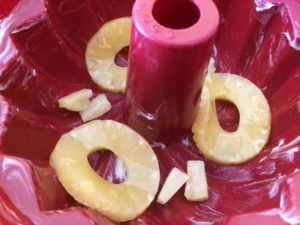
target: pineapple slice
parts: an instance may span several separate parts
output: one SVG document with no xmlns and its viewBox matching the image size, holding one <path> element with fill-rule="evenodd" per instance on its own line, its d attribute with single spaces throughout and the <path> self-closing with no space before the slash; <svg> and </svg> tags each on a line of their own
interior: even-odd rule
<svg viewBox="0 0 300 225">
<path fill-rule="evenodd" d="M 84 122 L 86 122 L 97 118 L 101 116 L 107 112 L 110 111 L 112 106 L 111 105 L 106 96 L 107 95 L 102 94 L 100 95 L 99 95 L 91 101 L 87 108 L 84 110 L 80 112 L 81 117 Z"/>
<path fill-rule="evenodd" d="M 77 111 L 75 112 L 81 111 L 86 109 L 90 102 L 90 98 L 91 98 L 93 94 L 92 90 L 88 89 L 84 89 L 77 91 L 59 99 L 58 102 L 60 108 L 64 108 L 69 110 L 72 111 Z"/>
<path fill-rule="evenodd" d="M 167 178 L 157 199 L 157 202 L 161 204 L 163 204 L 167 203 L 180 188 L 184 185 L 188 178 L 187 174 L 186 174 L 175 167 L 175 168 L 172 169 Z"/>
<path fill-rule="evenodd" d="M 200 151 L 208 158 L 214 161 L 224 164 L 239 164 L 247 161 L 258 155 L 267 142 L 270 134 L 271 113 L 268 102 L 260 89 L 251 82 L 243 77 L 231 74 L 216 74 L 207 75 L 203 88 L 199 111 L 192 129 L 194 135 L 194 139 Z M 228 100 L 236 104 L 240 114 L 240 121 L 237 131 L 230 133 L 222 129 L 219 123 L 216 108 L 215 99 Z"/>
<path fill-rule="evenodd" d="M 114 61 L 116 54 L 125 47 L 129 45 L 130 40 L 131 24 L 131 17 L 123 17 L 110 21 L 102 26 L 98 32 L 92 37 L 87 46 L 85 55 L 86 57 L 86 64 L 90 75 L 93 80 L 99 87 L 104 89 L 108 91 L 117 92 L 125 92 L 126 83 L 127 77 L 127 68 L 116 65 Z"/>
<path fill-rule="evenodd" d="M 185 193 L 184 194 L 186 198 L 187 199 L 191 201 L 204 201 L 208 199 L 208 188 L 205 170 L 205 166 L 203 161 L 188 161 L 187 166 L 187 173 L 189 177 L 189 178 L 186 183 L 185 189 Z"/>
<path fill-rule="evenodd" d="M 150 145 L 137 133 L 125 125 L 114 121 L 108 120 L 105 121 L 95 120 L 79 127 L 62 136 L 50 157 L 50 165 L 55 169 L 60 181 L 68 192 L 79 202 L 91 208 L 96 209 L 111 219 L 120 222 L 132 220 L 145 211 L 153 200 L 157 192 L 160 179 L 160 175 L 158 161 Z M 115 153 L 126 165 L 127 176 L 124 182 L 120 184 L 114 184 L 107 181 L 100 177 L 90 166 L 88 162 L 88 155 L 102 149 L 108 149 Z"/>
</svg>

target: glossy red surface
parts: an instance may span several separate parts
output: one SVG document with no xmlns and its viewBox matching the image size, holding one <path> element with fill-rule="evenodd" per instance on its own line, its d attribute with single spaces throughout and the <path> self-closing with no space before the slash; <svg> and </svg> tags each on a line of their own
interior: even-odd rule
<svg viewBox="0 0 300 225">
<path fill-rule="evenodd" d="M 199 99 L 205 71 L 207 67 L 212 51 L 213 38 L 218 26 L 219 20 L 219 15 L 215 5 L 211 0 L 207 1 L 197 0 L 189 6 L 186 2 L 181 0 L 161 1 L 149 0 L 146 5 L 143 0 L 137 0 L 133 8 L 132 15 L 133 24 L 132 28 L 129 58 L 129 63 L 128 82 L 126 92 L 126 98 L 127 118 L 128 124 L 150 141 L 165 140 L 169 140 L 180 135 L 187 133 L 191 128 L 197 112 Z M 201 17 L 192 22 L 187 20 L 196 9 Z M 175 29 L 187 24 L 189 22 L 188 28 L 182 29 Z M 182 12 L 179 18 L 176 12 Z M 160 25 L 166 22 L 168 27 Z M 184 9 L 185 4 L 188 9 Z M 154 16 L 160 14 L 160 17 Z M 156 7 L 160 7 L 159 11 Z"/>
<path fill-rule="evenodd" d="M 87 41 L 104 22 L 114 18 L 130 14 L 133 1 L 127 0 L 48 0 L 45 7 L 42 0 L 26 0 L 12 1 L 0 0 L 0 94 L 0 134 L 1 138 L 0 173 L 0 218 L 1 224 L 51 225 L 56 224 L 97 225 L 114 224 L 98 213 L 77 203 L 66 193 L 57 180 L 55 173 L 48 165 L 49 156 L 60 135 L 65 132 L 82 123 L 78 115 L 58 108 L 56 102 L 61 96 L 84 87 L 92 88 L 96 93 L 101 91 L 93 84 L 88 75 L 84 63 L 84 49 Z M 272 133 L 268 144 L 260 155 L 249 163 L 238 166 L 222 166 L 206 160 L 210 199 L 203 203 L 189 203 L 185 199 L 181 189 L 170 202 L 163 206 L 153 203 L 145 213 L 135 220 L 126 224 L 135 225 L 160 225 L 176 224 L 180 225 L 199 224 L 241 224 L 300 224 L 300 176 L 299 172 L 300 164 L 300 83 L 299 18 L 300 4 L 298 0 L 275 1 L 273 6 L 262 0 L 216 0 L 221 16 L 221 23 L 214 46 L 214 54 L 218 71 L 239 73 L 244 75 L 260 87 L 268 98 L 272 112 Z M 185 171 L 187 159 L 203 159 L 189 136 L 167 145 L 163 143 L 153 143 L 153 147 L 159 159 L 161 171 L 162 183 L 173 165 Z M 101 118 L 110 118 L 123 122 L 124 98 L 123 94 L 107 94 L 113 105 L 113 109 Z M 111 156 L 103 160 L 95 156 L 90 158 L 98 173 L 110 178 L 113 173 Z M 235 113 L 224 109 L 225 105 L 219 105 L 219 115 L 225 125 L 234 127 Z"/>
</svg>

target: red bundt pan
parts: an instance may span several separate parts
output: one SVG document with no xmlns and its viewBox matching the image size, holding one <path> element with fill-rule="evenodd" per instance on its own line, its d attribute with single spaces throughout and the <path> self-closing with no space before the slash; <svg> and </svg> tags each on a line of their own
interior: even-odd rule
<svg viewBox="0 0 300 225">
<path fill-rule="evenodd" d="M 45 0 L 4 0 L 0 0 L 0 134 L 1 138 L 0 159 L 0 225 L 97 225 L 118 224 L 110 221 L 99 213 L 75 202 L 64 190 L 58 181 L 54 171 L 48 164 L 49 156 L 60 136 L 60 135 L 83 123 L 78 115 L 58 108 L 57 100 L 68 93 L 84 88 L 92 88 L 96 94 L 102 92 L 91 80 L 85 67 L 84 53 L 87 42 L 103 23 L 114 18 L 131 15 L 134 0 Z M 186 170 L 186 160 L 206 160 L 210 199 L 203 203 L 193 203 L 186 201 L 182 189 L 166 205 L 152 204 L 146 212 L 133 221 L 123 224 L 140 225 L 201 225 L 216 224 L 221 225 L 300 224 L 300 64 L 300 0 L 215 0 L 220 16 L 220 23 L 212 47 L 212 55 L 215 59 L 218 72 L 229 72 L 243 75 L 259 86 L 268 99 L 272 110 L 272 133 L 268 144 L 260 155 L 248 163 L 237 166 L 223 166 L 204 159 L 196 148 L 189 134 L 171 141 L 151 143 L 160 163 L 162 183 L 173 166 Z M 104 177 L 112 179 L 116 182 L 120 181 L 114 172 L 115 157 L 106 151 L 104 154 L 92 154 L 89 159 L 91 166 Z M 238 125 L 238 113 L 235 108 L 219 101 L 218 108 L 219 119 L 224 129 L 233 130 Z M 125 105 L 125 95 L 106 93 L 114 108 L 101 119 L 109 118 L 125 123 L 124 113 L 128 100 L 128 95 Z M 116 58 L 117 63 L 127 66 L 126 51 L 122 51 Z M 184 11 L 177 17 L 186 17 L 192 15 L 191 10 Z M 200 65 L 207 63 L 207 59 L 196 62 Z"/>
</svg>

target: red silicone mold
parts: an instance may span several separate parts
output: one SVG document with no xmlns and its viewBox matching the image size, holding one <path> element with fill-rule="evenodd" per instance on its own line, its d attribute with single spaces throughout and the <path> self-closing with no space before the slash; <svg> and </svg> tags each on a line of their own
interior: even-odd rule
<svg viewBox="0 0 300 225">
<path fill-rule="evenodd" d="M 83 123 L 78 115 L 58 108 L 57 101 L 60 97 L 84 87 L 93 89 L 96 94 L 102 92 L 90 79 L 84 63 L 84 54 L 86 43 L 102 24 L 114 18 L 131 15 L 134 0 L 44 0 L 0 0 L 0 137 L 0 224 L 7 225 L 70 225 L 104 225 L 119 224 L 110 221 L 99 213 L 75 202 L 64 190 L 58 181 L 53 170 L 48 164 L 49 156 L 60 135 Z M 185 201 L 182 189 L 165 206 L 153 203 L 147 211 L 135 220 L 123 224 L 138 225 L 166 225 L 170 224 L 187 225 L 198 225 L 300 224 L 300 87 L 300 0 L 214 0 L 219 12 L 219 26 L 215 36 L 207 31 L 207 39 L 193 40 L 197 43 L 208 43 L 199 47 L 204 52 L 211 50 L 216 62 L 217 71 L 234 73 L 243 75 L 259 86 L 268 99 L 272 110 L 272 133 L 268 144 L 260 155 L 248 163 L 237 166 L 223 166 L 204 159 L 195 146 L 189 133 L 167 141 L 151 142 L 159 161 L 161 170 L 162 184 L 170 169 L 175 166 L 185 171 L 187 160 L 206 160 L 210 199 L 203 203 L 193 203 Z M 151 112 L 157 101 L 167 100 L 154 91 L 173 93 L 169 86 L 155 76 L 149 83 L 154 92 L 153 96 L 140 88 L 143 83 L 135 72 L 149 73 L 148 69 L 153 68 L 151 62 L 139 57 L 135 58 L 130 52 L 132 58 L 138 61 L 135 67 L 130 63 L 130 77 L 127 95 L 106 93 L 114 108 L 102 117 L 116 120 L 124 123 L 135 117 L 136 108 L 130 109 L 131 104 L 138 107 L 147 105 L 146 112 Z M 188 45 L 184 39 L 179 39 L 179 43 L 172 38 L 178 34 L 167 31 L 168 35 L 157 40 L 144 32 L 137 32 L 135 37 L 152 46 L 151 55 L 157 53 L 164 54 L 165 47 L 186 49 Z M 93 154 L 89 159 L 91 165 L 101 175 L 117 182 L 119 178 L 114 174 L 115 164 L 115 157 L 107 152 L 101 155 Z M 217 106 L 221 125 L 230 131 L 238 122 L 236 109 L 220 102 Z M 178 123 L 173 127 L 173 118 L 187 118 L 186 113 L 178 112 L 165 123 L 163 118 L 159 124 L 158 129 L 162 135 L 173 137 L 171 130 L 189 127 Z M 184 17 L 191 14 L 191 20 L 180 20 L 180 28 L 194 24 L 198 13 L 183 9 L 178 17 Z M 200 69 L 205 67 L 210 55 L 203 53 L 197 62 L 191 53 L 190 58 Z M 152 17 L 171 27 L 168 21 L 161 17 L 161 5 Z M 125 54 L 120 54 L 116 60 L 121 64 L 128 64 Z M 199 86 L 189 89 L 197 97 Z M 187 54 L 178 54 L 178 63 Z M 184 70 L 190 70 L 189 59 Z M 181 86 L 178 91 L 184 93 L 185 87 Z M 145 126 L 137 121 L 137 128 Z M 198 80 L 191 74 L 191 80 Z M 154 27 L 155 32 L 161 28 Z"/>
<path fill-rule="evenodd" d="M 130 45 L 129 76 L 127 85 L 126 96 L 127 116 L 128 124 L 149 140 L 170 140 L 190 130 L 196 116 L 199 96 L 201 91 L 203 76 L 199 75 L 204 73 L 208 65 L 212 50 L 213 38 L 219 23 L 219 16 L 218 11 L 215 5 L 212 1 L 203 1 L 195 0 L 194 3 L 184 0 L 163 0 L 159 1 L 151 0 L 146 1 L 142 0 L 137 0 L 132 11 L 132 20 L 133 20 L 131 41 Z"/>
</svg>

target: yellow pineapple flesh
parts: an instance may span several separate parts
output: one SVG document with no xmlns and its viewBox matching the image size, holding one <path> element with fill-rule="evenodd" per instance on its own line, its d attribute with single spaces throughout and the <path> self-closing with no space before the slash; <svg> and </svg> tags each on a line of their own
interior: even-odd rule
<svg viewBox="0 0 300 225">
<path fill-rule="evenodd" d="M 87 46 L 85 55 L 86 59 L 86 64 L 90 75 L 94 82 L 101 88 L 108 91 L 117 92 L 125 92 L 126 83 L 127 77 L 127 67 L 121 67 L 115 64 L 115 57 L 119 51 L 120 51 L 125 47 L 129 46 L 130 39 L 131 25 L 131 17 L 123 17 L 108 22 L 102 26 L 96 34 L 92 37 Z"/>
<path fill-rule="evenodd" d="M 247 161 L 258 155 L 267 142 L 269 137 L 271 126 L 271 115 L 269 105 L 267 100 L 259 88 L 255 86 L 252 82 L 240 76 L 231 74 L 218 74 L 216 73 L 207 75 L 203 87 L 199 111 L 192 129 L 194 135 L 194 139 L 200 151 L 208 158 L 214 161 L 224 164 L 239 164 Z M 230 101 L 236 105 L 239 111 L 240 117 L 239 128 L 234 132 L 226 132 L 219 124 L 216 108 L 216 101 L 218 99 Z"/>
<path fill-rule="evenodd" d="M 157 192 L 159 184 L 160 177 L 158 161 L 150 145 L 138 134 L 127 126 L 117 122 L 109 120 L 102 121 L 96 120 L 79 127 L 62 136 L 55 148 L 50 158 L 50 165 L 55 169 L 60 181 L 68 192 L 79 202 L 91 208 L 96 209 L 114 221 L 118 221 L 122 222 L 131 220 L 143 213 L 153 200 Z M 94 171 L 89 164 L 88 157 L 91 153 L 104 149 L 108 149 L 115 153 L 126 165 L 127 176 L 124 182 L 120 184 L 114 184 L 105 180 Z"/>
<path fill-rule="evenodd" d="M 90 102 L 90 98 L 91 98 L 93 94 L 92 90 L 88 89 L 83 89 L 78 91 L 77 91 L 70 94 L 61 98 L 58 100 L 58 104 L 60 108 L 64 108 L 71 111 L 76 111 L 76 112 L 84 110 L 87 108 Z"/>
</svg>

